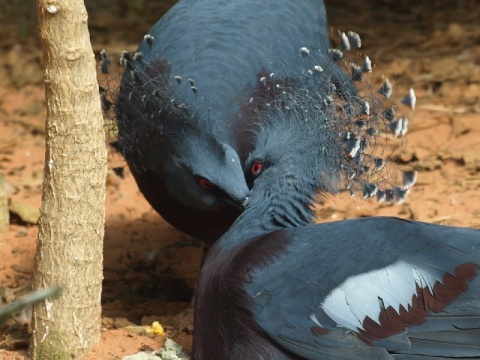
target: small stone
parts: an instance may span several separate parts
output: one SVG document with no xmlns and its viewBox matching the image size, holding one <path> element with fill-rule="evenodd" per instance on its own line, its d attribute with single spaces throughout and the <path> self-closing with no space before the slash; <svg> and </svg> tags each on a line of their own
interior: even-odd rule
<svg viewBox="0 0 480 360">
<path fill-rule="evenodd" d="M 476 83 L 472 83 L 464 90 L 463 95 L 463 102 L 468 105 L 473 105 L 479 102 L 480 100 L 480 85 Z"/>
<path fill-rule="evenodd" d="M 163 359 L 157 356 L 153 353 L 151 353 L 143 352 L 143 351 L 136 354 L 123 357 L 123 359 L 121 360 L 161 360 Z"/>
<path fill-rule="evenodd" d="M 465 30 L 463 26 L 457 23 L 450 23 L 447 27 L 445 34 L 445 37 L 449 44 L 458 44 L 465 40 L 466 33 L 465 35 Z"/>
<path fill-rule="evenodd" d="M 161 351 L 161 355 L 163 360 L 172 360 L 183 359 L 188 357 L 186 353 L 185 354 L 181 346 L 170 339 L 167 339 L 165 342 L 164 347 Z"/>
<path fill-rule="evenodd" d="M 9 200 L 9 211 L 14 214 L 18 216 L 22 221 L 28 224 L 37 224 L 39 220 L 40 214 L 40 210 L 32 207 L 26 204 L 10 199 Z"/>
<path fill-rule="evenodd" d="M 117 329 L 122 328 L 124 328 L 129 326 L 133 326 L 136 325 L 128 320 L 129 319 L 123 318 L 115 318 L 113 321 L 113 327 Z"/>
</svg>

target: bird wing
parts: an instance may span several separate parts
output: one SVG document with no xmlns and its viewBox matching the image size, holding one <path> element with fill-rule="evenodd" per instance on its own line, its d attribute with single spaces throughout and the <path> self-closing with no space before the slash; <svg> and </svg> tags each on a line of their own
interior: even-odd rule
<svg viewBox="0 0 480 360">
<path fill-rule="evenodd" d="M 253 312 L 258 324 L 273 340 L 294 353 L 310 359 L 341 358 L 391 358 L 388 352 L 397 353 L 406 358 L 411 355 L 443 356 L 447 354 L 453 357 L 480 356 L 480 280 L 478 276 L 480 263 L 480 234 L 478 230 L 442 226 L 391 218 L 368 218 L 280 230 L 269 235 L 264 241 L 275 241 L 276 237 L 288 237 L 289 244 L 286 250 L 278 254 L 274 262 L 255 270 L 245 289 L 251 298 Z"/>
</svg>

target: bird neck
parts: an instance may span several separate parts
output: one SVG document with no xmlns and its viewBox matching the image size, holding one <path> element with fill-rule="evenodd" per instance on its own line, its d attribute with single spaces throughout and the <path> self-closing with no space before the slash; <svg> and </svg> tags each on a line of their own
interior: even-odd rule
<svg viewBox="0 0 480 360">
<path fill-rule="evenodd" d="M 268 189 L 259 189 L 253 188 L 249 198 L 249 203 L 246 209 L 237 219 L 226 233 L 222 236 L 218 242 L 218 247 L 227 251 L 246 243 L 252 239 L 264 234 L 280 229 L 292 227 L 304 226 L 312 222 L 313 216 L 312 205 L 315 192 L 308 186 L 304 186 L 301 188 L 290 184 L 280 188 L 279 192 Z"/>
</svg>

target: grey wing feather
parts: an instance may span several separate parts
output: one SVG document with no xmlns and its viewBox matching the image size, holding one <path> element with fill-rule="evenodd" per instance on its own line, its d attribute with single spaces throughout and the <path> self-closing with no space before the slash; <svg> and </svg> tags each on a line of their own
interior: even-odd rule
<svg viewBox="0 0 480 360">
<path fill-rule="evenodd" d="M 377 353 L 388 350 L 394 353 L 409 351 L 413 354 L 436 355 L 435 342 L 445 338 L 441 331 L 456 331 L 465 329 L 466 338 L 463 342 L 460 335 L 452 335 L 450 344 L 446 344 L 442 349 L 455 354 L 473 354 L 480 356 L 480 339 L 475 345 L 474 335 L 480 331 L 480 304 L 478 299 L 479 277 L 470 283 L 470 288 L 439 314 L 430 313 L 424 325 L 408 327 L 406 334 L 398 334 L 385 339 L 376 340 L 374 344 L 386 348 L 370 347 L 361 341 L 357 332 L 341 327 L 332 327 L 332 319 L 319 311 L 326 297 L 349 278 L 356 276 L 364 282 L 364 274 L 379 271 L 400 262 L 420 273 L 429 274 L 434 282 L 443 279 L 443 275 L 449 272 L 455 274 L 455 268 L 466 262 L 480 263 L 480 231 L 470 229 L 454 228 L 390 218 L 373 218 L 345 221 L 338 223 L 322 224 L 285 230 L 292 239 L 287 253 L 279 257 L 278 262 L 255 272 L 252 282 L 246 286 L 247 293 L 259 295 L 252 297 L 254 314 L 258 323 L 273 340 L 299 355 L 314 359 L 319 358 L 378 358 L 391 356 Z M 389 288 L 388 283 L 379 282 L 376 287 L 366 281 L 367 286 L 362 286 L 363 296 L 355 298 L 358 302 L 367 301 L 369 297 L 377 301 L 377 297 L 399 296 L 401 289 Z M 339 313 L 343 317 L 360 315 L 350 308 L 351 315 Z M 397 274 L 403 274 L 393 267 Z M 264 296 L 263 302 L 258 300 Z"/>
</svg>

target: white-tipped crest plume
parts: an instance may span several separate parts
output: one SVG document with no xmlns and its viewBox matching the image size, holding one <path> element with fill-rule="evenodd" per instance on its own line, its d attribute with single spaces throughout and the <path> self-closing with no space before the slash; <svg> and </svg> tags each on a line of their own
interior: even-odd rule
<svg viewBox="0 0 480 360">
<path fill-rule="evenodd" d="M 364 75 L 372 71 L 372 63 L 366 56 L 362 65 L 345 62 L 351 74 L 342 73 L 332 61 L 345 59 L 344 51 L 358 48 L 362 44 L 359 35 L 351 31 L 346 34 L 341 32 L 339 48 L 329 51 L 330 59 L 325 60 L 325 55 L 317 54 L 305 47 L 299 49 L 299 54 L 309 61 L 310 68 L 292 82 L 267 79 L 259 79 L 266 87 L 270 86 L 276 93 L 273 101 L 269 102 L 265 113 L 259 114 L 256 148 L 247 162 L 247 181 L 251 185 L 255 179 L 248 176 L 249 167 L 258 159 L 268 162 L 282 163 L 284 173 L 291 172 L 294 179 L 296 166 L 302 174 L 309 174 L 312 180 L 296 179 L 297 187 L 314 188 L 324 194 L 346 190 L 353 194 L 360 193 L 363 198 L 376 197 L 377 201 L 389 204 L 404 202 L 417 177 L 416 171 L 401 171 L 385 155 L 385 144 L 381 141 L 394 141 L 387 133 L 392 133 L 395 138 L 406 136 L 408 118 L 399 118 L 395 107 L 386 105 L 392 94 L 392 85 L 387 79 L 377 92 L 373 93 Z M 413 109 L 415 105 L 415 94 L 411 88 L 409 93 L 400 103 Z M 362 96 L 352 82 L 364 84 L 366 94 Z M 273 194 L 277 190 L 273 179 L 264 178 L 263 182 L 270 182 Z M 302 203 L 310 203 L 305 197 Z M 304 196 L 309 197 L 307 190 Z"/>
<path fill-rule="evenodd" d="M 350 116 L 350 121 L 343 121 L 347 128 L 343 131 L 347 151 L 353 160 L 354 166 L 348 170 L 351 174 L 351 179 L 346 181 L 346 187 L 353 195 L 357 190 L 361 191 L 363 198 L 376 197 L 379 202 L 394 203 L 400 204 L 405 200 L 417 177 L 417 171 L 401 171 L 384 155 L 385 144 L 378 140 L 390 141 L 388 134 L 390 131 L 395 138 L 405 136 L 407 131 L 408 118 L 398 116 L 396 107 L 387 105 L 392 96 L 393 86 L 387 78 L 376 93 L 372 93 L 371 86 L 364 74 L 372 72 L 372 64 L 369 57 L 365 56 L 363 64 L 359 65 L 345 61 L 345 66 L 351 68 L 351 80 L 364 85 L 364 108 L 353 114 L 344 113 L 345 117 Z M 360 48 L 361 42 L 359 35 L 350 31 L 346 34 L 340 31 L 340 43 L 336 52 L 338 61 L 345 58 L 344 51 Z M 410 89 L 409 93 L 399 102 L 414 111 L 416 100 L 414 90 Z"/>
</svg>

